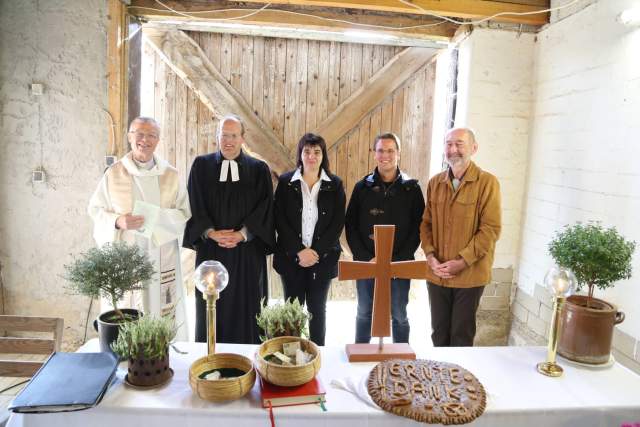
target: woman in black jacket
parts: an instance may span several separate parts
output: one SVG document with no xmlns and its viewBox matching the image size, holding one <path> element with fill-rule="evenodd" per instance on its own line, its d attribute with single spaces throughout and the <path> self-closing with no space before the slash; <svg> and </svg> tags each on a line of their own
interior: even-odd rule
<svg viewBox="0 0 640 427">
<path fill-rule="evenodd" d="M 311 340 L 319 345 L 324 345 L 326 325 L 326 302 L 331 281 L 337 274 L 337 263 L 341 251 L 339 240 L 344 224 L 346 197 L 341 179 L 330 173 L 325 140 L 320 136 L 308 132 L 300 139 L 297 149 L 297 169 L 280 176 L 275 195 L 275 211 L 277 240 L 273 263 L 275 269 L 281 276 L 284 288 L 285 298 L 298 298 L 301 304 L 305 304 L 312 316 L 309 327 Z"/>
</svg>

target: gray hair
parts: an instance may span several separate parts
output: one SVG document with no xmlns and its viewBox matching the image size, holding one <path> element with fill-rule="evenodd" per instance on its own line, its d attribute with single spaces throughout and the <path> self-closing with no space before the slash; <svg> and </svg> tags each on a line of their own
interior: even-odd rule
<svg viewBox="0 0 640 427">
<path fill-rule="evenodd" d="M 241 127 L 241 136 L 244 137 L 245 131 L 245 126 L 242 120 L 238 115 L 233 114 L 229 114 L 222 117 L 219 122 L 218 131 L 218 137 L 220 137 L 222 131 L 222 127 L 225 122 L 228 121 L 233 121 L 239 123 Z"/>
<path fill-rule="evenodd" d="M 455 131 L 464 131 L 467 135 L 469 138 L 469 142 L 472 144 L 477 143 L 475 133 L 473 129 L 469 127 L 455 127 L 448 130 L 445 135 L 447 136 L 451 133 Z"/>
<path fill-rule="evenodd" d="M 159 124 L 154 118 L 145 116 L 138 116 L 131 121 L 129 127 L 129 131 L 131 131 L 131 126 L 132 128 L 133 124 L 137 122 L 145 124 L 150 124 L 154 126 L 155 126 L 159 134 L 161 129 Z"/>
</svg>

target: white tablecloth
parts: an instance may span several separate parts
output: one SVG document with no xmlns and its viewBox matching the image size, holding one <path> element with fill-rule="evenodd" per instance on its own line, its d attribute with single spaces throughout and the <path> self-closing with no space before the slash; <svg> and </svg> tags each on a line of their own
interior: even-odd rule
<svg viewBox="0 0 640 427">
<path fill-rule="evenodd" d="M 485 413 L 470 425 L 477 426 L 533 426 L 621 427 L 627 424 L 640 423 L 640 377 L 617 363 L 607 368 L 588 368 L 561 362 L 566 372 L 561 378 L 550 378 L 537 373 L 535 364 L 545 359 L 546 349 L 542 347 L 475 347 L 471 348 L 435 348 L 415 349 L 420 358 L 445 361 L 461 365 L 476 375 L 487 390 L 488 401 Z M 143 426 L 164 427 L 269 426 L 268 412 L 261 407 L 258 381 L 250 393 L 241 399 L 226 403 L 213 403 L 201 400 L 191 392 L 188 380 L 188 370 L 192 361 L 206 354 L 206 344 L 178 343 L 176 347 L 189 353 L 184 355 L 171 351 L 171 364 L 176 374 L 168 385 L 154 390 L 140 391 L 123 384 L 126 363 L 119 368 L 117 380 L 97 407 L 78 412 L 51 414 L 13 414 L 9 421 L 9 427 L 68 427 L 77 426 L 110 427 Z M 368 405 L 349 392 L 331 387 L 331 380 L 350 377 L 356 381 L 366 375 L 376 363 L 348 363 L 342 347 L 322 347 L 322 367 L 319 375 L 327 390 L 326 413 L 317 405 L 274 408 L 276 426 L 333 427 L 380 426 L 417 426 L 423 424 L 390 414 Z M 253 358 L 256 346 L 217 344 L 216 352 L 234 352 Z M 89 343 L 84 349 L 90 349 L 98 343 Z"/>
</svg>

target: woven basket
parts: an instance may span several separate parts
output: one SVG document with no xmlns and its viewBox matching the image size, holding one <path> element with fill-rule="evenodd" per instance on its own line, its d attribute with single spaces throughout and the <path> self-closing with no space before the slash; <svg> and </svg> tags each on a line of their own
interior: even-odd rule
<svg viewBox="0 0 640 427">
<path fill-rule="evenodd" d="M 320 352 L 315 343 L 304 338 L 288 336 L 286 337 L 277 337 L 264 342 L 259 348 L 256 353 L 255 360 L 255 366 L 263 379 L 272 384 L 283 386 L 296 386 L 304 384 L 312 380 L 316 375 L 320 369 L 321 362 L 320 357 Z M 303 350 L 315 356 L 312 360 L 303 365 L 289 366 L 279 365 L 265 360 L 264 356 L 272 353 L 276 351 L 282 351 L 283 343 L 299 341 Z"/>
<path fill-rule="evenodd" d="M 238 399 L 243 396 L 251 390 L 255 382 L 256 376 L 251 360 L 245 356 L 229 353 L 219 353 L 206 356 L 195 361 L 191 366 L 189 370 L 189 380 L 192 391 L 202 399 L 215 402 Z M 234 368 L 242 370 L 247 373 L 239 377 L 215 380 L 210 380 L 200 379 L 199 375 L 206 371 L 220 368 Z"/>
</svg>

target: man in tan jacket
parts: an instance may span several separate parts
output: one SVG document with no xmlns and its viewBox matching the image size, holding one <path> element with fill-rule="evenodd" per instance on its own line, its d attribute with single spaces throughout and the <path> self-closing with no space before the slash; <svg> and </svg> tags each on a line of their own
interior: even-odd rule
<svg viewBox="0 0 640 427">
<path fill-rule="evenodd" d="M 428 266 L 427 277 L 429 298 L 431 310 L 432 338 L 434 346 L 472 346 L 476 330 L 476 311 L 485 286 L 490 282 L 495 247 L 501 228 L 500 188 L 496 177 L 476 166 L 470 158 L 479 149 L 473 131 L 467 128 L 454 128 L 447 133 L 445 139 L 445 151 L 447 170 L 433 177 L 428 183 L 427 200 L 420 229 L 422 247 L 427 257 Z"/>
</svg>

